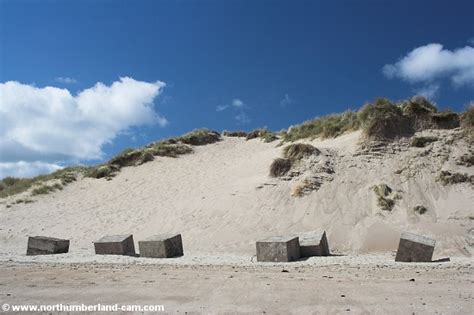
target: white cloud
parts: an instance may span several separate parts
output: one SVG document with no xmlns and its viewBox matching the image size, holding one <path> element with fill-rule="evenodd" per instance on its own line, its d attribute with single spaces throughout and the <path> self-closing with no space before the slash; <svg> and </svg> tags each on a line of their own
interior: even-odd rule
<svg viewBox="0 0 474 315">
<path fill-rule="evenodd" d="M 62 168 L 61 166 L 55 164 L 40 162 L 30 162 L 21 161 L 17 162 L 5 162 L 7 163 L 0 162 L 0 179 L 8 176 L 19 177 L 30 177 L 42 174 L 49 173 L 53 172 Z"/>
<path fill-rule="evenodd" d="M 241 99 L 236 98 L 231 101 L 230 105 L 228 104 L 220 105 L 216 106 L 216 111 L 219 112 L 223 111 L 231 107 L 232 107 L 235 109 L 239 109 L 245 107 L 245 105 Z"/>
<path fill-rule="evenodd" d="M 229 106 L 227 105 L 219 105 L 216 107 L 216 111 L 219 112 L 226 110 Z"/>
<path fill-rule="evenodd" d="M 431 84 L 439 80 L 446 78 L 450 79 L 455 86 L 469 86 L 474 87 L 474 47 L 468 46 L 451 51 L 443 48 L 442 44 L 432 43 L 414 49 L 394 64 L 388 64 L 383 67 L 383 73 L 389 78 L 398 78 L 413 83 L 420 83 Z"/>
<path fill-rule="evenodd" d="M 216 106 L 216 112 L 222 112 L 228 109 L 228 108 L 232 108 L 234 109 L 234 113 L 236 113 L 234 117 L 238 124 L 241 125 L 248 124 L 250 121 L 250 119 L 246 112 L 246 110 L 248 107 L 242 100 L 238 98 L 234 98 L 231 102 L 223 105 L 220 105 Z"/>
<path fill-rule="evenodd" d="M 469 39 L 468 42 L 469 44 L 474 46 L 474 37 L 473 37 Z"/>
<path fill-rule="evenodd" d="M 78 82 L 76 79 L 68 77 L 56 77 L 55 80 L 56 81 L 60 83 L 69 84 L 74 84 Z"/>
<path fill-rule="evenodd" d="M 216 111 L 219 112 L 225 111 L 229 108 L 233 108 L 235 113 L 237 113 L 234 117 L 238 124 L 246 124 L 250 122 L 251 121 L 249 117 L 246 112 L 247 105 L 241 100 L 237 98 L 235 98 L 230 102 L 230 106 L 229 104 L 219 105 L 216 107 Z"/>
<path fill-rule="evenodd" d="M 288 94 L 285 94 L 284 98 L 280 101 L 280 105 L 285 107 L 286 106 L 287 106 L 293 103 L 293 101 L 289 96 Z"/>
<path fill-rule="evenodd" d="M 103 156 L 102 146 L 107 143 L 111 143 L 116 136 L 126 131 L 131 127 L 149 124 L 157 124 L 164 127 L 168 121 L 153 109 L 153 101 L 161 92 L 166 83 L 158 81 L 150 83 L 135 80 L 131 78 L 124 77 L 108 86 L 100 83 L 73 96 L 68 90 L 49 86 L 41 88 L 12 81 L 0 83 L 0 150 L 0 163 L 15 163 L 19 161 L 30 163 L 32 169 L 41 169 L 33 162 L 51 163 L 59 161 L 71 161 L 99 159 Z M 24 169 L 26 165 L 22 164 L 18 171 Z M 7 164 L 11 170 L 13 164 Z"/>
<path fill-rule="evenodd" d="M 233 99 L 232 102 L 232 106 L 236 107 L 237 108 L 243 107 L 244 105 L 244 103 L 239 99 Z"/>
<path fill-rule="evenodd" d="M 439 84 L 434 83 L 421 87 L 423 88 L 417 89 L 415 91 L 416 95 L 420 95 L 425 97 L 429 99 L 434 99 L 437 95 L 440 87 Z"/>
</svg>

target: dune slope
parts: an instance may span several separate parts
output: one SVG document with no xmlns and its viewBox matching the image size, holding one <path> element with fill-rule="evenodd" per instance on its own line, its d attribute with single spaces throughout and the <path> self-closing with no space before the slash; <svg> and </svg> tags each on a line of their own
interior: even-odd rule
<svg viewBox="0 0 474 315">
<path fill-rule="evenodd" d="M 255 241 L 268 236 L 319 229 L 326 229 L 331 247 L 334 251 L 347 252 L 391 251 L 396 250 L 401 230 L 406 230 L 430 236 L 437 240 L 435 256 L 451 255 L 470 256 L 473 248 L 474 230 L 474 186 L 469 182 L 444 185 L 437 179 L 442 170 L 473 175 L 472 167 L 458 165 L 459 156 L 472 153 L 472 147 L 459 136 L 460 130 L 426 130 L 423 135 L 435 136 L 439 139 L 423 148 L 410 147 L 410 139 L 403 139 L 383 147 L 361 145 L 361 132 L 353 132 L 334 139 L 306 141 L 319 149 L 321 153 L 302 162 L 291 175 L 284 178 L 269 177 L 269 167 L 274 159 L 281 156 L 283 147 L 278 147 L 277 142 L 265 143 L 259 139 L 247 141 L 243 138 L 224 137 L 217 143 L 195 147 L 195 153 L 175 158 L 161 158 L 137 167 L 125 167 L 113 180 L 84 178 L 67 186 L 61 191 L 34 197 L 35 202 L 27 204 L 13 204 L 16 196 L 2 200 L 0 207 L 0 251 L 3 256 L 23 255 L 26 249 L 26 236 L 31 235 L 46 235 L 71 239 L 71 255 L 93 255 L 92 242 L 106 234 L 132 233 L 136 241 L 154 234 L 174 232 L 182 233 L 186 252 L 191 253 L 253 255 L 255 250 Z M 392 211 L 380 209 L 373 186 L 386 183 L 391 189 L 390 198 L 395 202 Z M 320 180 L 320 187 L 299 197 L 291 195 L 296 186 L 309 176 Z M 428 210 L 421 215 L 413 210 L 419 204 Z M 327 166 L 331 171 L 321 171 L 321 165 Z"/>
</svg>

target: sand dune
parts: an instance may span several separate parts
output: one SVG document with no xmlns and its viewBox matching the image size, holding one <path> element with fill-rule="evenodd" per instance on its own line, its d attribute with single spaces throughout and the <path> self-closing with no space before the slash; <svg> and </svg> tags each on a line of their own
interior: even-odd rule
<svg viewBox="0 0 474 315">
<path fill-rule="evenodd" d="M 330 163 L 334 172 L 324 179 L 319 189 L 297 198 L 291 195 L 292 190 L 307 174 L 312 172 L 311 168 L 288 180 L 269 177 L 269 166 L 275 158 L 281 156 L 282 147 L 276 146 L 278 142 L 265 143 L 259 139 L 247 141 L 243 138 L 224 137 L 217 143 L 195 147 L 195 153 L 175 158 L 161 158 L 137 167 L 126 167 L 112 180 L 84 178 L 67 186 L 64 190 L 35 198 L 35 203 L 5 206 L 20 197 L 9 197 L 0 204 L 0 250 L 3 258 L 24 256 L 27 235 L 46 235 L 71 239 L 71 258 L 93 257 L 93 241 L 106 234 L 132 233 L 136 241 L 154 234 L 173 232 L 182 233 L 186 253 L 220 255 L 239 255 L 249 257 L 255 254 L 255 240 L 269 236 L 318 229 L 326 230 L 332 251 L 347 253 L 387 252 L 396 250 L 401 230 L 406 230 L 432 237 L 437 240 L 435 258 L 445 256 L 470 256 L 472 252 L 474 204 L 473 185 L 465 183 L 444 186 L 436 179 L 441 170 L 445 170 L 473 173 L 472 168 L 456 165 L 456 158 L 472 149 L 457 135 L 460 130 L 435 130 L 422 133 L 439 136 L 439 140 L 425 148 L 409 147 L 407 138 L 397 141 L 380 152 L 376 150 L 362 150 L 360 132 L 354 132 L 334 139 L 306 141 L 322 151 L 313 163 Z M 397 196 L 393 211 L 380 210 L 372 187 L 381 183 L 389 185 Z M 423 215 L 416 214 L 412 208 L 421 204 L 429 210 Z"/>
</svg>

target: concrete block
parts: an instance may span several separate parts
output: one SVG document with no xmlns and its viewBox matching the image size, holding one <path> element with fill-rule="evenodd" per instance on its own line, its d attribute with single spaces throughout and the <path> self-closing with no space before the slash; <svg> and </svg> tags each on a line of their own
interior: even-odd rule
<svg viewBox="0 0 474 315">
<path fill-rule="evenodd" d="M 325 231 L 309 231 L 311 232 L 298 233 L 299 238 L 300 248 L 301 257 L 322 256 L 329 256 L 330 254 L 329 247 Z"/>
<path fill-rule="evenodd" d="M 134 246 L 133 235 L 128 234 L 126 235 L 110 235 L 102 237 L 102 238 L 94 243 L 95 253 L 103 255 L 124 255 L 135 256 L 135 250 Z"/>
<path fill-rule="evenodd" d="M 52 254 L 67 253 L 69 249 L 70 240 L 41 236 L 28 237 L 27 255 L 43 255 Z"/>
<path fill-rule="evenodd" d="M 435 240 L 430 239 L 426 237 L 406 232 L 403 232 L 401 236 L 396 256 L 395 261 L 404 262 L 431 262 L 435 244 Z"/>
<path fill-rule="evenodd" d="M 286 262 L 295 261 L 300 258 L 300 249 L 299 238 L 294 236 L 284 237 L 276 236 L 259 241 L 258 240 L 256 244 L 257 256 L 257 261 L 262 262 Z"/>
<path fill-rule="evenodd" d="M 155 235 L 148 238 L 139 242 L 140 257 L 161 258 L 167 258 L 179 256 L 183 256 L 183 248 L 181 234 L 163 234 L 161 235 Z"/>
</svg>

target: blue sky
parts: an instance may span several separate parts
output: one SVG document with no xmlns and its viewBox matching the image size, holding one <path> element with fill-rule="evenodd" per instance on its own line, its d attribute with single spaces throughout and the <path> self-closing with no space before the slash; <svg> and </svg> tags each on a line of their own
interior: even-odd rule
<svg viewBox="0 0 474 315">
<path fill-rule="evenodd" d="M 0 83 L 4 87 L 0 99 L 0 156 L 0 177 L 8 175 L 31 175 L 52 170 L 55 166 L 73 163 L 96 163 L 130 146 L 140 146 L 157 139 L 181 134 L 195 128 L 204 127 L 219 130 L 248 130 L 265 126 L 275 131 L 320 115 L 357 108 L 378 96 L 399 100 L 421 92 L 433 98 L 440 107 L 461 111 L 474 97 L 474 25 L 472 21 L 474 2 L 469 1 L 282 1 L 51 1 L 0 0 Z M 135 94 L 126 96 L 132 85 Z M 77 97 L 84 90 L 89 97 Z M 54 138 L 51 145 L 48 138 L 51 134 Z M 49 85 L 55 90 L 44 90 Z"/>
</svg>

